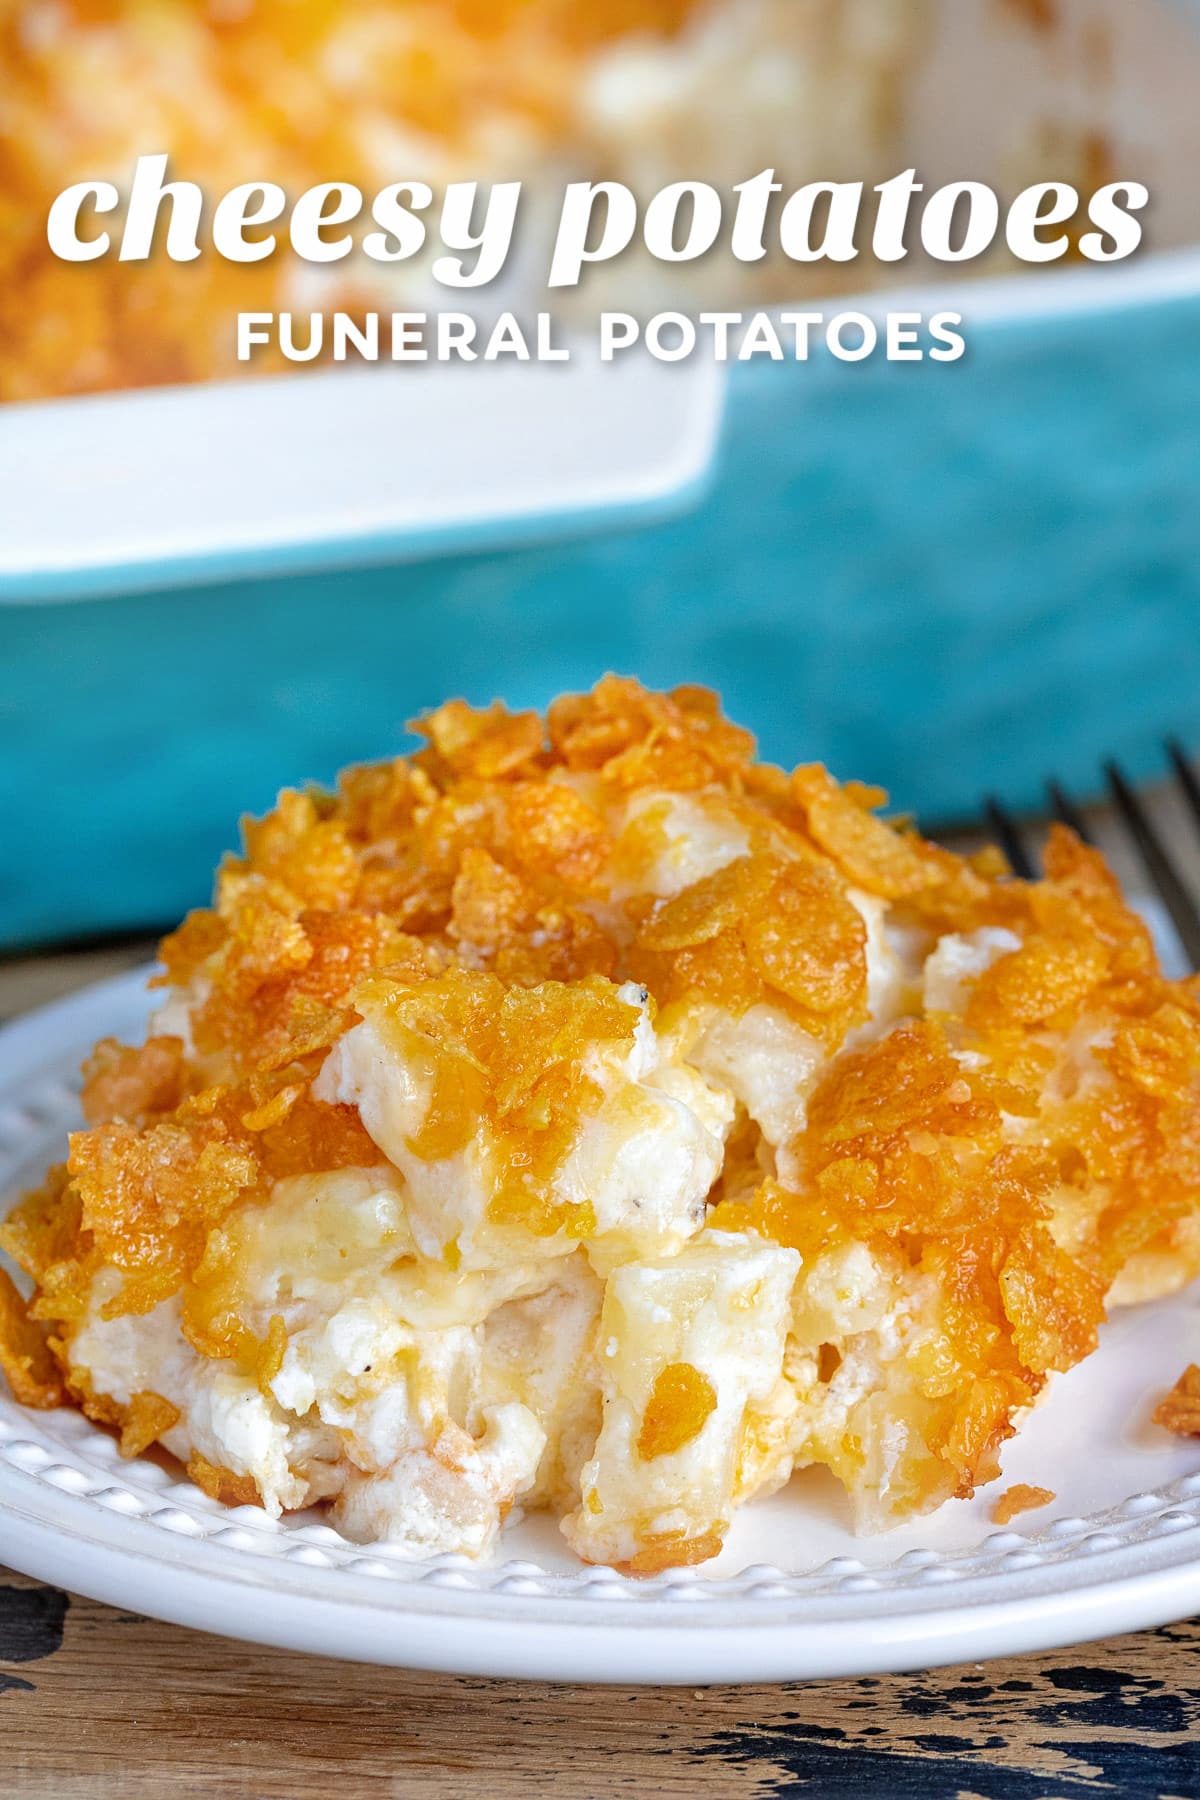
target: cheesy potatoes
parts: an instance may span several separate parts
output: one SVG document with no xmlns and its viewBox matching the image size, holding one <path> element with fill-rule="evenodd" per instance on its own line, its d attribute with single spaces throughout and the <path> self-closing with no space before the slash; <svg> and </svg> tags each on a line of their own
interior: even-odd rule
<svg viewBox="0 0 1200 1800">
<path fill-rule="evenodd" d="M 965 860 L 878 816 L 884 795 L 809 765 L 788 771 L 756 762 L 753 741 L 694 686 L 659 694 L 614 676 L 538 715 L 450 702 L 422 721 L 419 753 L 345 773 L 334 792 L 286 792 L 219 872 L 215 901 L 162 943 L 161 1002 L 144 1045 L 98 1044 L 85 1070 L 87 1130 L 3 1228 L 3 1243 L 35 1283 L 28 1306 L 7 1280 L 0 1296 L 0 1355 L 18 1398 L 33 1406 L 70 1402 L 119 1431 L 127 1455 L 160 1443 L 209 1495 L 278 1512 L 320 1504 L 349 1539 L 482 1557 L 515 1509 L 549 1509 L 580 1558 L 640 1573 L 704 1560 L 718 1552 L 736 1509 L 813 1464 L 834 1472 L 864 1532 L 922 1513 L 997 1477 L 1002 1447 L 1051 1377 L 1091 1352 L 1107 1307 L 1168 1292 L 1200 1270 L 1200 999 L 1194 982 L 1170 982 L 1097 853 L 1056 828 L 1041 882 L 1016 881 L 992 851 Z"/>
</svg>

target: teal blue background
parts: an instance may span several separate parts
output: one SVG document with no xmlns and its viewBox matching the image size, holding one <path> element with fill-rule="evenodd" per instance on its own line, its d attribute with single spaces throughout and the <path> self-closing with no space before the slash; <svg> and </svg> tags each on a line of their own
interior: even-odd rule
<svg viewBox="0 0 1200 1800">
<path fill-rule="evenodd" d="M 656 684 L 698 680 L 716 685 L 773 760 L 825 759 L 837 772 L 881 781 L 930 825 L 973 815 L 985 790 L 1029 803 L 1049 771 L 1087 791 L 1105 753 L 1151 771 L 1167 730 L 1200 744 L 1200 303 L 1175 301 L 1088 316 L 969 328 L 969 354 L 959 365 L 750 365 L 734 370 L 719 463 L 707 494 L 675 522 L 500 553 L 446 556 L 401 567 L 222 585 L 71 604 L 0 606 L 0 945 L 160 923 L 202 899 L 241 810 L 266 808 L 281 783 L 331 776 L 342 763 L 386 755 L 404 744 L 403 720 L 451 694 L 537 705 L 614 667 Z"/>
</svg>

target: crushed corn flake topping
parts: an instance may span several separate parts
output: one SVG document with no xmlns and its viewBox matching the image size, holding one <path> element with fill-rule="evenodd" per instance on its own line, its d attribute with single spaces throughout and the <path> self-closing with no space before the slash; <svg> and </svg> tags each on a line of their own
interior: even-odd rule
<svg viewBox="0 0 1200 1800">
<path fill-rule="evenodd" d="M 211 1463 L 201 1456 L 194 1456 L 186 1465 L 188 1477 L 209 1497 L 231 1506 L 261 1504 L 261 1498 L 256 1484 L 250 1477 L 240 1476 L 229 1470 Z"/>
<path fill-rule="evenodd" d="M 648 1461 L 681 1449 L 696 1437 L 717 1407 L 716 1393 L 709 1379 L 690 1363 L 665 1365 L 657 1376 L 642 1420 L 637 1442 L 638 1455 Z"/>
<path fill-rule="evenodd" d="M 28 1314 L 24 1300 L 12 1279 L 4 1269 L 0 1267 L 0 1366 L 16 1399 L 22 1404 L 37 1408 L 49 1408 L 59 1404 L 63 1396 L 63 1385 L 59 1371 L 51 1353 L 46 1334 Z"/>
<path fill-rule="evenodd" d="M 220 870 L 213 908 L 192 914 L 161 946 L 169 995 L 160 1030 L 138 1049 L 102 1041 L 85 1068 L 87 1129 L 71 1138 L 69 1160 L 0 1227 L 0 1242 L 35 1280 L 31 1305 L 0 1285 L 0 1360 L 22 1401 L 51 1406 L 65 1388 L 90 1415 L 117 1425 L 131 1448 L 171 1433 L 170 1399 L 113 1400 L 71 1353 L 87 1318 L 140 1320 L 176 1298 L 190 1351 L 247 1378 L 268 1408 L 291 1366 L 291 1331 L 273 1307 L 256 1324 L 229 1273 L 248 1220 L 295 1177 L 401 1182 L 351 1105 L 318 1098 L 313 1087 L 331 1048 L 364 1019 L 426 1092 L 425 1111 L 406 1148 L 434 1181 L 487 1132 L 492 1225 L 518 1224 L 556 1256 L 589 1241 L 596 1224 L 588 1193 L 556 1187 L 596 1120 L 612 1116 L 606 1071 L 635 1056 L 643 1029 L 694 1056 L 686 1106 L 699 1105 L 696 1067 L 718 1084 L 716 1106 L 679 1173 L 680 1194 L 714 1156 L 707 1224 L 801 1253 L 802 1285 L 853 1252 L 888 1290 L 890 1312 L 825 1288 L 810 1361 L 794 1326 L 783 1361 L 789 1399 L 736 1419 L 729 1468 L 826 1461 L 853 1490 L 870 1488 L 887 1518 L 928 1507 L 996 1477 L 1000 1448 L 1049 1377 L 1091 1352 L 1114 1280 L 1144 1264 L 1184 1281 L 1200 1262 L 1200 995 L 1160 975 L 1149 938 L 1097 853 L 1056 827 L 1041 883 L 1013 880 L 994 855 L 963 860 L 878 816 L 882 796 L 806 766 L 790 774 L 755 761 L 753 740 L 694 686 L 659 694 L 614 676 L 538 715 L 449 702 L 421 722 L 418 754 L 345 772 L 333 794 L 286 792 Z M 979 957 L 955 1001 L 922 1002 L 919 967 L 907 972 L 888 1020 L 870 1022 L 868 919 L 872 906 L 908 941 Z M 783 1138 L 770 1136 L 733 1050 L 702 1063 L 714 1019 L 756 1069 L 808 1045 L 811 1088 Z M 662 1369 L 641 1429 L 644 1457 L 697 1438 L 715 1390 L 683 1364 Z M 717 1521 L 642 1524 L 623 1560 L 638 1568 L 709 1554 Z M 673 809 L 722 823 L 728 857 L 672 886 Z M 193 1458 L 207 1492 L 248 1494 L 253 1480 Z M 899 1461 L 881 1472 L 870 1445 L 887 1416 L 902 1427 Z M 1198 1407 L 1190 1373 L 1156 1416 L 1173 1430 Z M 634 1089 L 624 1105 L 634 1133 L 654 1092 Z M 508 1468 L 509 1441 L 499 1429 L 486 1469 Z M 884 1327 L 891 1335 L 867 1374 L 864 1345 Z M 444 1476 L 404 1464 L 412 1492 Z M 802 1424 L 826 1400 L 832 1424 Z M 558 1495 L 568 1475 L 539 1476 Z M 440 1279 L 455 1282 L 453 1244 Z"/>
<path fill-rule="evenodd" d="M 1004 1526 L 1021 1513 L 1043 1507 L 1052 1503 L 1057 1497 L 1053 1491 L 1042 1487 L 1026 1484 L 1015 1484 L 998 1497 L 992 1508 L 992 1521 L 998 1525 Z"/>
<path fill-rule="evenodd" d="M 1175 1385 L 1153 1411 L 1153 1422 L 1178 1435 L 1200 1437 L 1200 1367 L 1191 1363 L 1182 1373 Z"/>
<path fill-rule="evenodd" d="M 119 1442 L 120 1453 L 123 1457 L 132 1459 L 140 1455 L 181 1421 L 182 1415 L 179 1408 L 152 1391 L 144 1390 L 134 1394 L 122 1420 Z"/>
</svg>

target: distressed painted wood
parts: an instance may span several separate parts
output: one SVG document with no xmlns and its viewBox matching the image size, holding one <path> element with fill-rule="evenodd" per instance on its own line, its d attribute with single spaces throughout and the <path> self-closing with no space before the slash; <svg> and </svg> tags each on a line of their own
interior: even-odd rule
<svg viewBox="0 0 1200 1800">
<path fill-rule="evenodd" d="M 880 1796 L 880 1800 L 1160 1800 L 1193 1800 L 1200 1791 L 1200 1625 L 1195 1622 L 1055 1654 L 903 1677 L 679 1691 L 545 1686 L 380 1670 L 264 1650 L 169 1627 L 0 1573 L 0 1788 L 29 1800 L 168 1800 L 199 1793 L 222 1800 L 300 1800 L 311 1794 L 462 1797 L 553 1794 L 559 1800 L 615 1794 L 847 1797 Z"/>
</svg>

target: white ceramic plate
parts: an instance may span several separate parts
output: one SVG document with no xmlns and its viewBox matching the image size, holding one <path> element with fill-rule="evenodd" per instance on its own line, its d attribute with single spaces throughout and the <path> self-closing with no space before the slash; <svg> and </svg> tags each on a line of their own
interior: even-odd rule
<svg viewBox="0 0 1200 1800">
<path fill-rule="evenodd" d="M 34 1414 L 0 1398 L 0 1563 L 116 1605 L 238 1638 L 351 1658 L 464 1673 L 586 1681 L 699 1683 L 879 1672 L 1022 1652 L 1157 1624 L 1200 1610 L 1200 1444 L 1171 1438 L 1148 1423 L 1155 1398 L 1200 1351 L 1200 1292 L 1118 1316 L 1106 1329 L 1098 1355 L 1059 1381 L 1006 1454 L 1003 1486 L 1020 1479 L 1055 1490 L 1055 1504 L 1001 1532 L 987 1518 L 997 1488 L 875 1540 L 850 1536 L 834 1483 L 811 1471 L 782 1495 L 744 1510 L 716 1563 L 640 1582 L 576 1564 L 547 1520 L 528 1520 L 506 1535 L 496 1560 L 480 1566 L 454 1556 L 410 1563 L 385 1546 L 351 1545 L 312 1514 L 274 1523 L 256 1508 L 225 1509 L 153 1461 L 121 1462 L 113 1439 L 73 1411 Z M 137 1037 L 147 1010 L 143 974 L 132 974 L 80 993 L 0 1031 L 0 1194 L 9 1199 L 62 1152 L 64 1132 L 77 1121 L 76 1067 L 99 1034 Z"/>
</svg>

